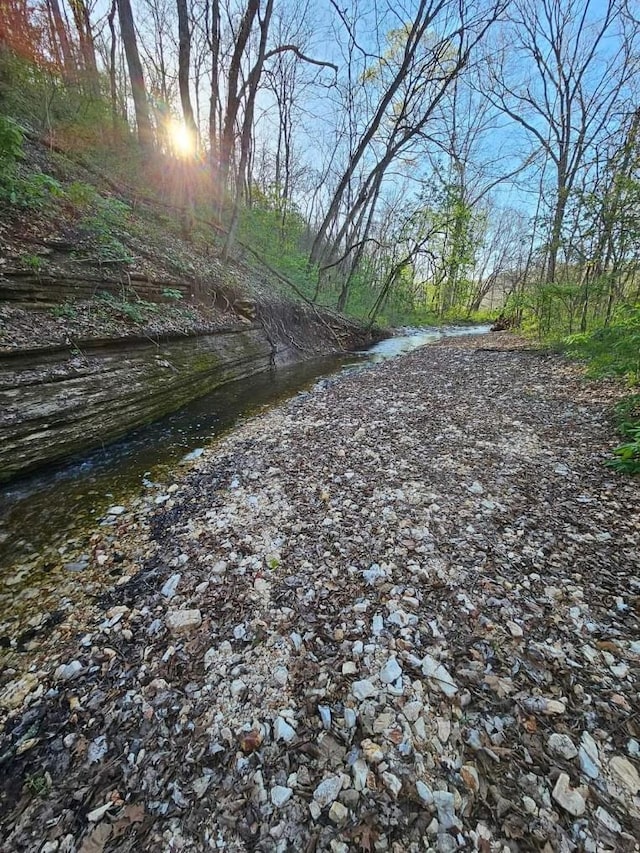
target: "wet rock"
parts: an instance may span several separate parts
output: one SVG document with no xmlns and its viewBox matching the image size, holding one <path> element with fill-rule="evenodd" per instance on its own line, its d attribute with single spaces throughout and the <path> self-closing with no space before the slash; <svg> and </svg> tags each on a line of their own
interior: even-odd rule
<svg viewBox="0 0 640 853">
<path fill-rule="evenodd" d="M 81 560 L 75 562 L 65 563 L 63 568 L 67 571 L 72 572 L 82 572 L 86 570 L 89 564 L 89 560 Z"/>
</svg>

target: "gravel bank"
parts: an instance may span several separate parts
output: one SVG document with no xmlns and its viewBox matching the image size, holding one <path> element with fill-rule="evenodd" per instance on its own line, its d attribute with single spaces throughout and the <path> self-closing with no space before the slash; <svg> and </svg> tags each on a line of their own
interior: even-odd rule
<svg viewBox="0 0 640 853">
<path fill-rule="evenodd" d="M 640 833 L 640 631 L 640 493 L 637 482 L 613 473 L 601 464 L 615 441 L 608 411 L 618 392 L 611 384 L 584 382 L 577 367 L 498 335 L 470 340 L 453 339 L 322 386 L 244 424 L 205 453 L 186 476 L 139 508 L 115 507 L 94 541 L 89 572 L 126 571 L 117 586 L 52 630 L 50 638 L 9 659 L 1 689 L 2 851 L 288 851 L 637 850 Z"/>
</svg>

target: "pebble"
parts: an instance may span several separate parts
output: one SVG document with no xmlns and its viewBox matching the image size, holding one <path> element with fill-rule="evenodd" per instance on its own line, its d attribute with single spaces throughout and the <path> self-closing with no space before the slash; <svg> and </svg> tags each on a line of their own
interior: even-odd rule
<svg viewBox="0 0 640 853">
<path fill-rule="evenodd" d="M 318 705 L 318 712 L 321 719 L 322 725 L 324 729 L 328 731 L 331 727 L 332 721 L 331 709 L 327 706 L 323 705 Z"/>
<path fill-rule="evenodd" d="M 457 825 L 458 822 L 455 813 L 455 799 L 453 794 L 447 791 L 437 790 L 433 792 L 433 801 L 436 806 L 439 824 L 445 829 L 449 829 Z"/>
<path fill-rule="evenodd" d="M 313 799 L 322 809 L 336 800 L 342 788 L 342 777 L 338 775 L 326 777 L 316 788 L 313 793 Z"/>
<path fill-rule="evenodd" d="M 553 797 L 560 806 L 575 817 L 578 817 L 585 813 L 586 806 L 586 788 L 571 788 L 569 776 L 565 773 L 560 773 L 552 793 Z"/>
<path fill-rule="evenodd" d="M 329 810 L 328 815 L 329 818 L 334 824 L 339 825 L 345 822 L 348 816 L 348 809 L 343 804 L 336 800 L 332 804 Z"/>
<path fill-rule="evenodd" d="M 345 726 L 349 729 L 354 728 L 356 724 L 357 720 L 357 715 L 354 709 L 350 708 L 344 708 L 344 716 Z"/>
<path fill-rule="evenodd" d="M 582 735 L 581 742 L 578 753 L 580 766 L 583 773 L 592 779 L 596 779 L 600 773 L 600 765 L 597 745 L 590 734 L 585 731 Z"/>
<path fill-rule="evenodd" d="M 55 680 L 68 681 L 74 680 L 83 670 L 83 666 L 81 662 L 77 660 L 74 660 L 69 663 L 59 666 L 55 672 Z"/>
<path fill-rule="evenodd" d="M 422 702 L 418 701 L 410 701 L 403 706 L 402 711 L 408 722 L 413 723 L 416 721 L 422 712 L 424 706 Z"/>
<path fill-rule="evenodd" d="M 233 698 L 238 698 L 243 696 L 247 691 L 247 684 L 241 679 L 235 679 L 231 682 L 230 689 L 230 693 Z"/>
<path fill-rule="evenodd" d="M 460 774 L 466 787 L 473 792 L 477 793 L 480 787 L 479 776 L 476 768 L 472 765 L 463 765 L 460 770 Z"/>
<path fill-rule="evenodd" d="M 438 689 L 448 697 L 451 698 L 457 693 L 457 687 L 447 669 L 430 655 L 428 654 L 422 659 L 422 669 L 423 673 L 433 684 Z"/>
<path fill-rule="evenodd" d="M 370 680 L 364 679 L 365 680 L 354 681 L 351 687 L 352 692 L 356 699 L 363 701 L 369 698 L 377 693 L 377 689 Z"/>
<path fill-rule="evenodd" d="M 381 747 L 373 741 L 369 739 L 364 739 L 361 744 L 361 746 L 365 760 L 370 764 L 378 764 L 384 759 L 384 753 Z"/>
<path fill-rule="evenodd" d="M 600 805 L 596 810 L 595 814 L 598 821 L 604 825 L 608 830 L 616 834 L 621 832 L 622 828 L 619 822 L 605 809 Z"/>
<path fill-rule="evenodd" d="M 72 572 L 81 572 L 87 569 L 88 565 L 89 565 L 88 561 L 80 561 L 76 562 L 72 562 L 64 564 L 64 570 Z"/>
<path fill-rule="evenodd" d="M 289 673 L 287 667 L 282 665 L 277 665 L 279 666 L 274 667 L 273 673 L 274 681 L 282 687 L 286 685 L 289 677 Z"/>
<path fill-rule="evenodd" d="M 108 509 L 106 514 L 112 516 L 119 516 L 125 513 L 127 507 L 120 505 L 115 505 Z"/>
<path fill-rule="evenodd" d="M 172 574 L 163 585 L 161 589 L 161 593 L 165 598 L 170 599 L 175 596 L 177 588 L 182 576 L 180 573 Z"/>
<path fill-rule="evenodd" d="M 270 793 L 270 798 L 273 805 L 277 808 L 279 808 L 286 804 L 291 798 L 294 792 L 291 788 L 279 785 L 272 787 Z"/>
<path fill-rule="evenodd" d="M 383 772 L 381 775 L 383 783 L 396 800 L 401 791 L 402 787 L 402 782 L 397 776 L 389 772 Z"/>
<path fill-rule="evenodd" d="M 363 791 L 367 785 L 369 770 L 367 763 L 362 759 L 357 759 L 352 766 L 352 771 L 354 782 L 354 787 L 356 791 Z"/>
<path fill-rule="evenodd" d="M 430 787 L 426 785 L 423 781 L 419 780 L 416 783 L 416 791 L 420 799 L 425 805 L 429 805 L 433 804 L 434 800 L 433 793 Z"/>
<path fill-rule="evenodd" d="M 566 734 L 553 732 L 548 739 L 548 745 L 551 750 L 569 761 L 578 755 L 578 750 L 570 737 Z"/>
<path fill-rule="evenodd" d="M 190 609 L 188 610 L 178 610 L 168 611 L 165 620 L 166 627 L 172 635 L 177 637 L 190 634 L 202 625 L 202 617 L 200 609 Z"/>
<path fill-rule="evenodd" d="M 39 682 L 38 678 L 32 673 L 26 673 L 24 676 L 5 685 L 0 694 L 0 707 L 11 709 L 19 708 L 23 703 L 28 695 L 38 686 Z"/>
<path fill-rule="evenodd" d="M 629 760 L 622 756 L 614 756 L 609 763 L 609 768 L 614 779 L 614 781 L 624 788 L 632 795 L 636 795 L 640 790 L 640 777 L 637 770 Z"/>
<path fill-rule="evenodd" d="M 395 657 L 391 657 L 383 666 L 379 674 L 380 679 L 383 684 L 389 684 L 394 682 L 402 676 L 402 670 Z"/>
</svg>

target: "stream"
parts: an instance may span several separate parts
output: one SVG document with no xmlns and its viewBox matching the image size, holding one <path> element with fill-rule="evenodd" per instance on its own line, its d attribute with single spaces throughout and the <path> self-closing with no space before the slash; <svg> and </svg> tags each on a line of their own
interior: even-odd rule
<svg viewBox="0 0 640 853">
<path fill-rule="evenodd" d="M 37 608 L 41 589 L 54 590 L 61 580 L 67 581 L 71 572 L 68 566 L 82 563 L 88 532 L 98 526 L 99 520 L 110 506 L 126 503 L 147 489 L 160 489 L 172 479 L 172 473 L 183 462 L 197 457 L 204 446 L 230 430 L 237 422 L 310 388 L 318 381 L 346 370 L 355 370 L 402 355 L 446 336 L 486 333 L 489 326 L 451 327 L 437 328 L 408 328 L 362 352 L 335 355 L 266 372 L 219 388 L 160 420 L 131 432 L 121 440 L 76 459 L 45 468 L 32 475 L 0 488 L 0 645 L 8 646 L 15 635 L 15 623 L 25 608 Z M 44 596 L 40 607 L 47 607 Z"/>
</svg>

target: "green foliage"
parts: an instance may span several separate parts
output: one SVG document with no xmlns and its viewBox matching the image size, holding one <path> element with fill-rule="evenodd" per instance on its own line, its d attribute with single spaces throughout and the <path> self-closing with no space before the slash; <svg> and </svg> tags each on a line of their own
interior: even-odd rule
<svg viewBox="0 0 640 853">
<path fill-rule="evenodd" d="M 35 796 L 45 797 L 48 795 L 51 785 L 51 778 L 48 773 L 41 773 L 28 774 L 25 779 L 26 788 Z"/>
<path fill-rule="evenodd" d="M 175 301 L 179 301 L 183 299 L 183 294 L 180 290 L 175 288 L 165 287 L 162 291 L 162 295 L 165 299 L 169 299 Z"/>
<path fill-rule="evenodd" d="M 278 198 L 265 195 L 255 189 L 253 204 L 241 212 L 239 228 L 239 236 L 241 240 L 251 246 L 274 268 L 289 279 L 309 298 L 313 295 L 315 287 L 315 278 L 308 262 L 308 248 L 305 244 L 308 234 L 308 227 L 302 216 L 291 206 L 286 212 L 283 224 L 283 212 L 278 207 Z"/>
<path fill-rule="evenodd" d="M 64 196 L 64 190 L 59 181 L 47 174 L 40 172 L 32 172 L 23 177 L 18 177 L 14 180 L 10 200 L 11 204 L 21 208 L 44 211 L 49 209 L 52 202 Z"/>
<path fill-rule="evenodd" d="M 76 306 L 69 302 L 66 302 L 51 308 L 51 312 L 54 317 L 66 319 L 76 319 L 78 315 Z"/>
<path fill-rule="evenodd" d="M 138 324 L 143 324 L 148 320 L 151 315 L 155 314 L 160 310 L 160 306 L 156 303 L 154 303 L 134 297 L 133 302 L 128 298 L 129 294 L 123 292 L 121 299 L 108 292 L 104 291 L 99 294 L 98 298 L 109 307 L 110 310 L 116 314 L 129 319 Z"/>
<path fill-rule="evenodd" d="M 23 253 L 20 257 L 20 261 L 22 265 L 38 273 L 42 270 L 43 264 L 43 260 L 41 256 L 31 253 Z"/>
<path fill-rule="evenodd" d="M 570 356 L 587 361 L 589 373 L 594 376 L 623 376 L 630 385 L 637 384 L 640 379 L 640 304 L 620 306 L 611 323 L 592 332 L 573 335 L 566 339 L 566 350 Z"/>
<path fill-rule="evenodd" d="M 122 241 L 131 213 L 131 207 L 114 197 L 100 195 L 94 187 L 82 182 L 74 182 L 68 186 L 65 196 L 66 200 L 79 210 L 82 216 L 81 225 L 87 233 L 94 249 L 102 260 L 130 262 L 132 257 Z"/>
<path fill-rule="evenodd" d="M 570 336 L 565 343 L 567 354 L 586 361 L 589 374 L 597 377 L 623 376 L 631 387 L 640 383 L 640 304 L 623 306 L 616 312 L 612 323 L 591 333 Z M 613 451 L 613 458 L 607 462 L 610 467 L 622 473 L 640 474 L 640 394 L 633 394 L 622 401 L 616 408 L 619 432 L 626 440 Z"/>
<path fill-rule="evenodd" d="M 606 462 L 610 467 L 622 473 L 633 474 L 640 474 L 640 394 L 633 394 L 623 399 L 618 405 L 615 412 L 618 422 L 618 429 L 621 435 L 627 439 L 613 451 L 614 458 Z"/>
<path fill-rule="evenodd" d="M 0 176 L 7 169 L 11 168 L 16 161 L 22 158 L 23 133 L 17 123 L 7 116 L 0 114 Z"/>
</svg>

